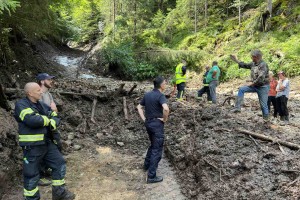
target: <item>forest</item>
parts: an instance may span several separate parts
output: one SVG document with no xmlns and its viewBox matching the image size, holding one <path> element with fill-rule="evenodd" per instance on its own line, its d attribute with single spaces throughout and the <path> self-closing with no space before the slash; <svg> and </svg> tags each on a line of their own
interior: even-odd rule
<svg viewBox="0 0 300 200">
<path fill-rule="evenodd" d="M 187 59 L 190 70 L 200 71 L 214 60 L 219 62 L 222 72 L 222 80 L 226 80 L 248 76 L 248 71 L 240 70 L 229 58 L 228 54 L 237 54 L 242 60 L 250 61 L 249 52 L 253 49 L 261 49 L 264 54 L 264 59 L 269 65 L 270 69 L 275 71 L 284 70 L 290 76 L 300 75 L 299 62 L 300 49 L 299 45 L 300 35 L 300 3 L 296 0 L 221 0 L 217 1 L 207 0 L 74 0 L 1 0 L 0 5 L 0 24 L 1 28 L 0 39 L 0 67 L 9 65 L 15 58 L 13 47 L 16 43 L 38 40 L 51 41 L 59 45 L 65 44 L 82 45 L 94 42 L 102 44 L 97 54 L 101 62 L 101 67 L 108 67 L 129 80 L 141 80 L 153 77 L 158 74 L 169 74 L 173 72 L 176 65 L 182 58 Z"/>
</svg>

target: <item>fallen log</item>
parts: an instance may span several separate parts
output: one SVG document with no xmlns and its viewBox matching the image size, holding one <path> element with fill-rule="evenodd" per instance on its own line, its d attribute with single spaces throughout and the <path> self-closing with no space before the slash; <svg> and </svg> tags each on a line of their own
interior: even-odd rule
<svg viewBox="0 0 300 200">
<path fill-rule="evenodd" d="M 121 83 L 123 84 L 120 84 L 119 89 L 118 87 L 117 93 L 120 94 L 122 92 L 125 85 L 125 83 Z"/>
<path fill-rule="evenodd" d="M 132 94 L 134 90 L 137 86 L 137 84 L 134 84 L 132 88 L 131 88 L 127 94 L 129 96 Z"/>
<path fill-rule="evenodd" d="M 93 103 L 91 115 L 91 121 L 94 123 L 96 123 L 94 118 L 96 105 L 98 100 L 97 99 L 96 97 L 93 101 Z"/>
<path fill-rule="evenodd" d="M 230 104 L 231 106 L 231 100 L 235 101 L 236 97 L 232 96 L 230 96 L 226 98 L 222 104 L 223 107 L 227 101 L 229 106 Z"/>
<path fill-rule="evenodd" d="M 262 134 L 256 133 L 249 131 L 240 129 L 236 129 L 236 131 L 237 131 L 244 134 L 250 135 L 254 137 L 262 140 L 269 141 L 275 143 L 277 143 L 283 146 L 285 146 L 291 149 L 298 150 L 300 149 L 300 145 L 293 143 L 285 141 L 283 141 L 279 139 L 268 136 Z"/>
<path fill-rule="evenodd" d="M 123 88 L 125 84 L 126 83 L 122 83 L 116 91 L 102 91 L 95 93 L 84 93 L 74 92 L 55 90 L 51 90 L 51 93 L 56 93 L 62 95 L 68 95 L 79 96 L 92 97 L 91 100 L 95 99 L 93 98 L 98 98 L 98 100 L 103 100 L 115 97 L 117 96 L 126 95 L 126 91 L 125 94 L 122 93 L 124 89 Z M 23 92 L 24 91 L 18 88 L 4 88 L 4 94 L 8 95 L 15 94 L 22 94 Z M 137 86 L 136 83 L 127 94 L 128 95 L 130 95 Z M 20 97 L 23 95 L 19 95 L 16 97 Z"/>
<path fill-rule="evenodd" d="M 123 107 L 125 119 L 126 120 L 130 119 L 128 117 L 128 112 L 127 108 L 126 97 L 123 97 Z"/>
</svg>

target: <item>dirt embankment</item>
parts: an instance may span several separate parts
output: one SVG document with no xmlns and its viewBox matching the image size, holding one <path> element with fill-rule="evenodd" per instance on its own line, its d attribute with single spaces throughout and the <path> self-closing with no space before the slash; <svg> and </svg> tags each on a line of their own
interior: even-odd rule
<svg viewBox="0 0 300 200">
<path fill-rule="evenodd" d="M 85 53 L 83 51 L 71 49 L 66 46 L 60 46 L 50 43 L 52 42 L 38 41 L 25 41 L 27 42 L 22 42 L 11 44 L 11 49 L 13 53 L 15 60 L 5 60 L 4 65 L 0 65 L 0 83 L 7 87 L 16 87 L 20 86 L 22 88 L 26 82 L 35 81 L 35 78 L 38 73 L 48 73 L 54 75 L 58 77 L 65 77 L 66 73 L 65 67 L 57 62 L 55 58 L 58 55 L 70 56 L 75 57 L 79 57 Z"/>
</svg>

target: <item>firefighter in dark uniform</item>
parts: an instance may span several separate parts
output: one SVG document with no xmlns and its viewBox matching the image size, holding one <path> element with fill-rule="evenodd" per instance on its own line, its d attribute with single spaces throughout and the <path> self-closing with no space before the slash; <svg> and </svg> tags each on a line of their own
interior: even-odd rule
<svg viewBox="0 0 300 200">
<path fill-rule="evenodd" d="M 145 123 L 145 126 L 148 133 L 151 144 L 148 149 L 146 157 L 144 163 L 144 169 L 148 170 L 148 174 L 147 183 L 154 183 L 163 181 L 163 178 L 159 176 L 156 176 L 156 172 L 158 164 L 161 159 L 163 150 L 164 136 L 164 124 L 167 120 L 169 112 L 169 107 L 168 109 L 167 101 L 165 95 L 161 92 L 163 92 L 166 86 L 166 82 L 163 77 L 159 76 L 154 81 L 154 89 L 146 94 L 141 101 L 137 108 L 140 116 Z M 145 108 L 145 115 L 142 107 L 143 105 Z"/>
<path fill-rule="evenodd" d="M 40 86 L 36 83 L 27 83 L 24 89 L 27 97 L 20 100 L 16 103 L 14 116 L 18 123 L 19 131 L 19 143 L 23 150 L 23 166 L 24 188 L 24 195 L 26 200 L 40 200 L 40 195 L 38 187 L 38 183 L 40 178 L 40 164 L 42 160 L 52 171 L 52 200 L 73 200 L 76 196 L 65 188 L 65 180 L 66 166 L 64 158 L 58 149 L 53 138 L 52 132 L 55 132 L 60 121 L 56 112 L 52 111 L 50 107 L 39 101 L 41 97 L 42 93 Z"/>
</svg>

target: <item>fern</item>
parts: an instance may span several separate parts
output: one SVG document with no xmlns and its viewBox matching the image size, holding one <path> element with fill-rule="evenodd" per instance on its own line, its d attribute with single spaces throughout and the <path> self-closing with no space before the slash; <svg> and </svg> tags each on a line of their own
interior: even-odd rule
<svg viewBox="0 0 300 200">
<path fill-rule="evenodd" d="M 15 0 L 0 0 L 0 14 L 4 13 L 2 12 L 6 10 L 9 14 L 10 15 L 11 15 L 11 11 L 15 12 L 16 8 L 20 6 L 20 2 Z"/>
</svg>

